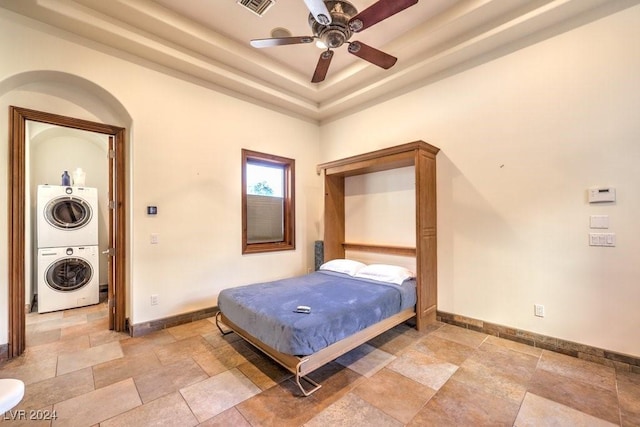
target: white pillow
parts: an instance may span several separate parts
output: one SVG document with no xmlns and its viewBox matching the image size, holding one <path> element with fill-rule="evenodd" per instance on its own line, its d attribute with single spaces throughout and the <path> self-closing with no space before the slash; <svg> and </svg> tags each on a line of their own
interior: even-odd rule
<svg viewBox="0 0 640 427">
<path fill-rule="evenodd" d="M 399 266 L 383 264 L 370 264 L 365 267 L 360 269 L 355 275 L 354 277 L 364 278 L 379 281 L 401 285 L 406 280 L 415 277 L 415 274 L 406 268 Z"/>
<path fill-rule="evenodd" d="M 321 270 L 325 270 L 337 272 L 353 276 L 361 269 L 367 265 L 365 264 L 354 260 L 344 259 L 335 259 L 327 262 L 323 264 L 318 268 Z"/>
</svg>

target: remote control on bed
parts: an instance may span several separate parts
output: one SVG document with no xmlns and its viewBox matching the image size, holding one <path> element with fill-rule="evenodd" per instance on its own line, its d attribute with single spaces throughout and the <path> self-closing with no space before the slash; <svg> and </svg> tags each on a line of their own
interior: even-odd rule
<svg viewBox="0 0 640 427">
<path fill-rule="evenodd" d="M 295 312 L 299 313 L 310 314 L 311 310 L 312 309 L 308 306 L 301 305 L 296 308 Z"/>
</svg>

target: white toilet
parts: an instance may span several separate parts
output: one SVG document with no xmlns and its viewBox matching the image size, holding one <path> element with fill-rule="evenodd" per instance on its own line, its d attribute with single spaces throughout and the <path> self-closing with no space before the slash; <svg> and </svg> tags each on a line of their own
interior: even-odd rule
<svg viewBox="0 0 640 427">
<path fill-rule="evenodd" d="M 10 410 L 18 404 L 23 398 L 25 390 L 25 386 L 22 381 L 15 379 L 0 379 L 0 415 Z"/>
</svg>

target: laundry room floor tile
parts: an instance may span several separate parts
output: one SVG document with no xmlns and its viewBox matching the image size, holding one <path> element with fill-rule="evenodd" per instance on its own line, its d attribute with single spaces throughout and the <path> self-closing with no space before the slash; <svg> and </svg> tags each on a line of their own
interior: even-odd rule
<svg viewBox="0 0 640 427">
<path fill-rule="evenodd" d="M 100 317 L 108 314 L 106 312 L 107 306 L 106 302 L 100 302 L 100 303 L 87 306 L 70 309 L 63 312 L 63 317 L 71 317 L 75 316 L 84 315 L 88 316 L 88 315 L 97 313 Z"/>
<path fill-rule="evenodd" d="M 27 346 L 35 346 L 43 344 L 51 343 L 59 340 L 61 335 L 62 330 L 60 328 L 56 329 L 39 332 L 26 331 L 26 338 L 25 336 Z"/>
<path fill-rule="evenodd" d="M 61 339 L 85 335 L 89 335 L 89 334 L 107 330 L 108 328 L 108 318 L 105 317 L 91 322 L 87 322 L 69 327 L 63 329 L 61 335 Z"/>
<path fill-rule="evenodd" d="M 66 328 L 77 325 L 86 324 L 86 315 L 80 315 L 82 316 L 62 317 L 58 317 L 43 321 L 39 322 L 32 323 L 26 326 L 26 332 L 39 332 L 48 331 L 56 329 Z"/>
</svg>

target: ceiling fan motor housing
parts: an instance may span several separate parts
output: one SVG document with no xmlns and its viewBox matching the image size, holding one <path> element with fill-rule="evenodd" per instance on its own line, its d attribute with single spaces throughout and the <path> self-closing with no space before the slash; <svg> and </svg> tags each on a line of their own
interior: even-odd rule
<svg viewBox="0 0 640 427">
<path fill-rule="evenodd" d="M 324 25 L 317 22 L 312 14 L 309 15 L 308 21 L 315 36 L 319 38 L 328 48 L 336 48 L 348 41 L 352 34 L 348 24 L 349 20 L 358 13 L 356 9 L 350 2 L 341 0 L 343 1 L 324 1 L 330 13 L 332 21 L 329 25 Z"/>
</svg>

